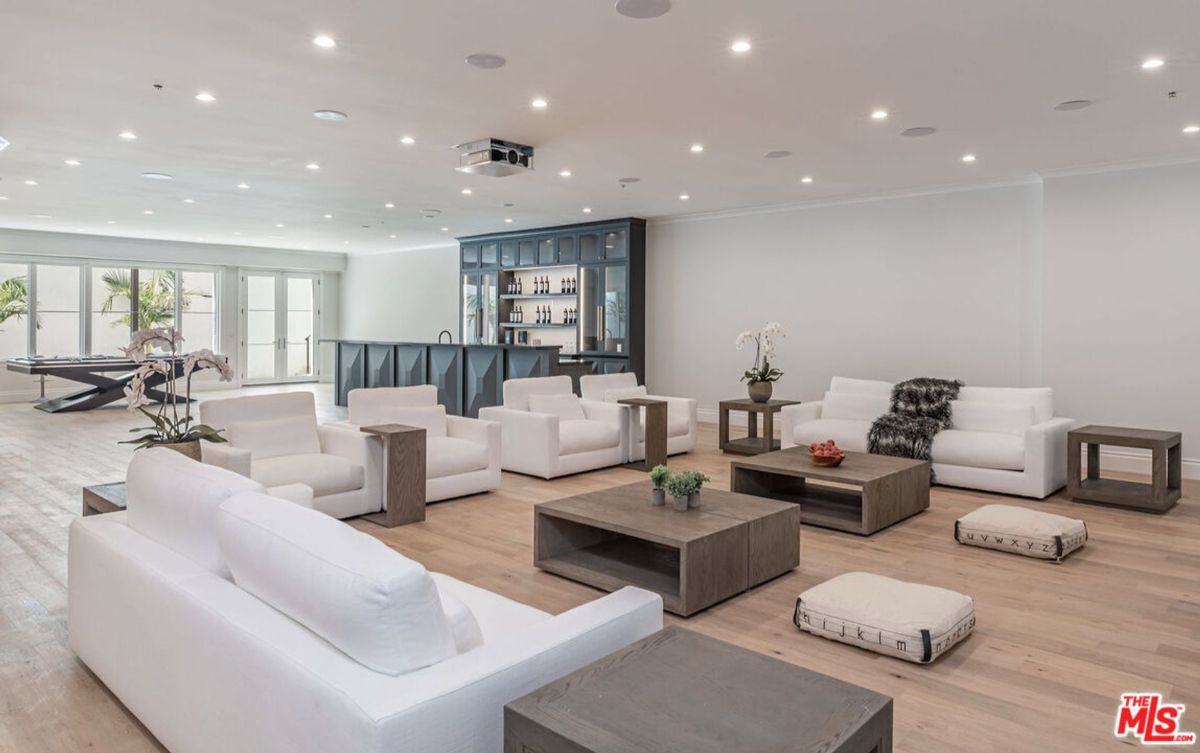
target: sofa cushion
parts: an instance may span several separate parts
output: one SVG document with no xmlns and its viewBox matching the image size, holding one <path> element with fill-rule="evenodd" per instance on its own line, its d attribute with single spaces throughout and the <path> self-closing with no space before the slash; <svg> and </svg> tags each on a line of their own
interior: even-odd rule
<svg viewBox="0 0 1200 753">
<path fill-rule="evenodd" d="M 474 614 L 466 604 L 456 597 L 439 589 L 439 597 L 453 636 L 456 652 L 462 654 L 484 644 L 482 633 L 478 622 Z"/>
<path fill-rule="evenodd" d="M 814 442 L 823 442 L 828 439 L 833 439 L 838 446 L 844 450 L 865 453 L 867 445 L 867 435 L 872 422 L 846 419 L 827 419 L 823 418 L 798 424 L 794 427 L 793 434 L 796 444 L 806 446 Z"/>
<path fill-rule="evenodd" d="M 175 451 L 164 448 L 149 448 L 135 452 L 128 467 L 126 481 L 127 523 L 130 528 L 223 577 L 229 577 L 229 571 L 217 539 L 217 513 L 220 505 L 232 495 L 247 491 L 263 492 L 263 485 L 244 476 L 222 468 L 197 462 Z"/>
<path fill-rule="evenodd" d="M 488 461 L 487 445 L 453 437 L 434 437 L 427 439 L 426 458 L 426 478 L 431 479 L 462 474 L 487 468 Z"/>
<path fill-rule="evenodd" d="M 370 414 L 370 423 L 365 425 L 378 425 L 394 423 L 425 429 L 427 439 L 447 436 L 446 408 L 441 404 L 429 406 L 391 406 L 379 409 Z M 360 412 L 360 417 L 365 414 Z"/>
<path fill-rule="evenodd" d="M 1053 404 L 1052 389 L 1047 387 L 1031 388 L 984 387 L 966 385 L 961 387 L 957 399 L 965 401 L 997 403 L 1007 405 L 1028 405 L 1034 408 L 1034 423 L 1041 423 L 1053 418 Z"/>
<path fill-rule="evenodd" d="M 617 402 L 623 399 L 645 397 L 647 396 L 647 391 L 645 385 L 637 385 L 637 386 L 614 389 L 605 390 L 603 394 L 603 402 Z"/>
<path fill-rule="evenodd" d="M 1086 526 L 1083 521 L 1042 511 L 1007 505 L 993 504 L 981 507 L 957 520 L 955 524 L 955 539 L 962 544 L 995 549 L 1031 557 L 1058 561 L 1085 544 L 1088 537 Z"/>
<path fill-rule="evenodd" d="M 866 572 L 852 572 L 838 576 L 800 594 L 796 604 L 794 622 L 802 631 L 917 663 L 930 663 L 966 637 L 976 624 L 973 601 L 969 596 L 938 587 L 901 581 Z"/>
<path fill-rule="evenodd" d="M 839 393 L 863 394 L 890 398 L 893 385 L 889 382 L 878 380 L 857 379 L 834 376 L 831 380 L 829 391 Z"/>
<path fill-rule="evenodd" d="M 952 426 L 956 429 L 971 431 L 1004 433 L 1022 436 L 1027 428 L 1034 424 L 1034 409 L 1032 405 L 1023 404 L 1015 405 L 977 401 L 953 400 L 951 404 L 952 412 Z"/>
<path fill-rule="evenodd" d="M 234 421 L 228 428 L 228 440 L 234 447 L 250 450 L 252 461 L 290 455 L 316 454 L 321 452 L 320 443 L 315 415 L 309 416 L 287 416 L 271 419 Z"/>
<path fill-rule="evenodd" d="M 827 391 L 822 399 L 821 417 L 828 419 L 845 419 L 863 421 L 872 421 L 890 410 L 890 400 L 887 396 L 855 393 L 842 393 Z"/>
<path fill-rule="evenodd" d="M 573 386 L 571 377 L 566 375 L 560 375 L 551 377 L 538 377 L 511 379 L 507 380 L 503 383 L 503 406 L 515 410 L 531 410 L 529 403 L 529 396 L 536 394 L 573 394 Z"/>
<path fill-rule="evenodd" d="M 391 676 L 442 662 L 456 653 L 454 637 L 434 582 L 423 566 L 398 554 L 379 540 L 327 515 L 261 494 L 243 493 L 223 503 L 218 516 L 219 541 L 237 585 L 316 633 L 362 665 Z"/>
<path fill-rule="evenodd" d="M 529 411 L 536 413 L 556 415 L 562 420 L 584 420 L 585 416 L 579 397 L 573 394 L 533 394 L 528 396 Z"/>
<path fill-rule="evenodd" d="M 1023 436 L 993 432 L 983 432 L 952 429 L 939 432 L 934 439 L 931 451 L 931 459 L 935 463 L 972 467 L 1019 471 L 1024 470 L 1025 443 Z"/>
<path fill-rule="evenodd" d="M 333 494 L 361 489 L 364 485 L 365 476 L 363 467 L 340 456 L 317 453 L 268 458 L 264 460 L 253 460 L 251 464 L 251 478 L 269 487 L 293 483 L 302 483 L 312 488 L 314 497 L 321 497 Z"/>
<path fill-rule="evenodd" d="M 618 428 L 606 422 L 586 420 L 564 420 L 559 423 L 559 455 L 568 455 L 616 447 L 620 444 L 620 436 Z"/>
</svg>

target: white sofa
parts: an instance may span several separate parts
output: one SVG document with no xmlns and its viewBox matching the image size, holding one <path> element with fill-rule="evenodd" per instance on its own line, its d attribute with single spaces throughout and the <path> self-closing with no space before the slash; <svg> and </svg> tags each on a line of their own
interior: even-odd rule
<svg viewBox="0 0 1200 753">
<path fill-rule="evenodd" d="M 202 460 L 247 476 L 269 487 L 285 484 L 302 483 L 313 489 L 313 508 L 338 518 L 345 518 L 381 511 L 383 507 L 383 455 L 379 442 L 353 428 L 329 424 L 317 426 L 313 393 L 295 392 L 202 401 L 199 406 L 200 422 L 223 430 L 227 443 L 201 442 Z"/>
<path fill-rule="evenodd" d="M 345 425 L 356 430 L 363 426 L 394 423 L 420 427 L 426 429 L 426 502 L 432 502 L 494 490 L 501 486 L 501 428 L 499 423 L 445 414 L 445 408 L 437 403 L 437 387 L 430 385 L 393 388 L 355 389 L 348 392 L 348 421 Z"/>
<path fill-rule="evenodd" d="M 503 406 L 484 407 L 479 413 L 479 418 L 500 423 L 502 443 L 501 463 L 504 470 L 550 479 L 569 474 L 622 464 L 628 460 L 629 434 L 627 407 L 611 403 L 580 399 L 574 395 L 569 375 L 506 380 L 503 385 Z"/>
<path fill-rule="evenodd" d="M 697 403 L 695 399 L 647 394 L 646 386 L 637 384 L 637 377 L 633 372 L 601 375 L 587 375 L 580 377 L 580 391 L 583 399 L 612 403 L 624 398 L 643 397 L 667 401 L 667 450 L 669 455 L 687 453 L 695 448 L 697 439 Z M 630 409 L 628 413 L 630 424 L 630 461 L 640 461 L 645 459 L 645 429 L 642 409 Z"/>
<path fill-rule="evenodd" d="M 966 386 L 962 387 L 954 407 L 953 427 L 936 434 L 931 451 L 932 467 L 937 483 L 942 484 L 1042 499 L 1066 485 L 1066 434 L 1077 422 L 1054 416 L 1052 389 Z M 845 450 L 866 452 L 868 432 L 873 420 L 890 409 L 891 382 L 834 377 L 823 400 L 784 407 L 781 412 L 783 448 L 832 439 Z"/>
<path fill-rule="evenodd" d="M 129 511 L 74 519 L 70 528 L 68 563 L 68 626 L 70 648 L 171 753 L 450 753 L 498 753 L 502 748 L 503 704 L 661 629 L 661 598 L 641 589 L 627 588 L 554 616 L 444 575 L 431 574 L 442 605 L 454 602 L 472 612 L 482 644 L 469 649 L 456 647 L 449 659 L 399 675 L 374 671 L 219 572 L 201 554 L 221 551 L 227 541 L 220 516 L 232 506 L 258 497 L 230 483 L 181 487 L 182 499 L 167 491 L 162 505 L 146 504 L 179 478 L 166 473 L 147 489 L 131 479 Z M 131 525 L 140 514 L 149 506 L 180 527 Z M 298 595 L 321 584 L 291 583 Z M 242 562 L 253 561 L 253 551 L 242 552 Z"/>
</svg>

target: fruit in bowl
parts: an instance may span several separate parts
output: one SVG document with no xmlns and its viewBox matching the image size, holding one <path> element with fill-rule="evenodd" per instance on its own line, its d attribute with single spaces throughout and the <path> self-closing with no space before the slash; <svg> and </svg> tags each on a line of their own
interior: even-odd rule
<svg viewBox="0 0 1200 753">
<path fill-rule="evenodd" d="M 809 452 L 811 460 L 817 465 L 827 467 L 835 467 L 841 464 L 845 457 L 844 451 L 840 449 L 832 439 L 829 439 L 824 442 L 814 442 L 809 445 Z"/>
</svg>

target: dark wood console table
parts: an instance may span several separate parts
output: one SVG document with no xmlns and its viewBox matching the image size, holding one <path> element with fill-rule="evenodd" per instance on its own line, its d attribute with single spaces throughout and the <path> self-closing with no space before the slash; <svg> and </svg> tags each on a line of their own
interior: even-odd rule
<svg viewBox="0 0 1200 753">
<path fill-rule="evenodd" d="M 648 471 L 657 466 L 666 464 L 668 456 L 667 444 L 668 410 L 668 403 L 663 400 L 637 397 L 621 399 L 616 402 L 629 406 L 635 410 L 640 409 L 644 411 L 644 432 L 645 456 L 643 460 L 629 463 L 628 467 Z M 631 447 L 639 440 L 636 436 L 630 436 Z"/>
<path fill-rule="evenodd" d="M 384 490 L 385 508 L 382 512 L 362 516 L 367 520 L 385 527 L 393 527 L 426 520 L 426 429 L 397 424 L 384 424 L 359 428 L 362 432 L 380 437 L 384 443 L 385 469 L 385 486 Z"/>
</svg>

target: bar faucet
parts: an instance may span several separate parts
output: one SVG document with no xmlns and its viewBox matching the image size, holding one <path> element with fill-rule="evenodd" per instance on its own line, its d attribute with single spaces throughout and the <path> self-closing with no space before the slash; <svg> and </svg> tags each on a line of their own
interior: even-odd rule
<svg viewBox="0 0 1200 753">
<path fill-rule="evenodd" d="M 447 342 L 452 343 L 453 341 L 453 337 L 452 333 L 448 330 L 445 329 L 438 333 L 438 339 L 437 337 L 438 344 L 442 344 L 441 338 L 443 334 L 447 336 L 448 340 Z"/>
</svg>

